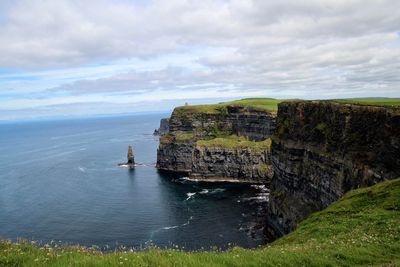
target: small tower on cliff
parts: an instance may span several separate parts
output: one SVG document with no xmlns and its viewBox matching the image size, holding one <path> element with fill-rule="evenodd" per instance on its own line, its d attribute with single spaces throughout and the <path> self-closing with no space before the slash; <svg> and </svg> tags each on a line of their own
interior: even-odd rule
<svg viewBox="0 0 400 267">
<path fill-rule="evenodd" d="M 134 165 L 135 163 L 133 151 L 133 149 L 131 145 L 128 146 L 127 159 L 127 164 L 130 165 Z"/>
</svg>

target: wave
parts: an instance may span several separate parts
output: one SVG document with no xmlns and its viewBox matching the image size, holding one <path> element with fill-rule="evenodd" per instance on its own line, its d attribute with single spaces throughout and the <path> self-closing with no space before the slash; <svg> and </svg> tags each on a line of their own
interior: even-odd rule
<svg viewBox="0 0 400 267">
<path fill-rule="evenodd" d="M 179 227 L 179 225 L 175 226 L 162 227 L 161 229 L 164 230 L 174 229 Z"/>
<path fill-rule="evenodd" d="M 158 229 L 151 232 L 149 241 L 151 242 L 151 241 L 156 233 L 164 230 L 168 230 L 175 229 L 181 227 L 183 227 L 189 225 L 191 221 L 192 221 L 194 217 L 192 216 L 190 216 L 187 221 L 187 222 L 184 223 L 180 225 L 170 226 L 166 226 Z"/>
<path fill-rule="evenodd" d="M 217 189 L 210 190 L 210 192 L 208 193 L 212 194 L 216 194 L 224 192 L 226 189 L 220 188 L 215 188 Z"/>
<path fill-rule="evenodd" d="M 209 190 L 207 189 L 203 189 L 203 190 L 198 193 L 201 194 L 208 194 L 209 192 Z"/>
<path fill-rule="evenodd" d="M 84 172 L 86 172 L 86 168 L 84 167 L 79 167 L 81 166 L 78 167 L 79 171 Z"/>
<path fill-rule="evenodd" d="M 251 185 L 251 187 L 259 190 L 262 192 L 268 192 L 270 191 L 269 188 L 266 187 L 266 185 Z"/>
<path fill-rule="evenodd" d="M 227 189 L 219 188 L 215 188 L 217 189 L 202 189 L 201 191 L 195 192 L 188 192 L 187 194 L 187 198 L 184 200 L 187 201 L 193 198 L 196 194 L 203 195 L 212 195 L 222 193 Z"/>
<path fill-rule="evenodd" d="M 193 192 L 189 192 L 188 194 L 187 192 L 187 198 L 184 200 L 186 201 L 190 200 L 192 198 L 196 195 L 196 192 L 192 193 Z"/>
<path fill-rule="evenodd" d="M 190 224 L 190 223 L 193 218 L 193 216 L 190 216 L 188 220 L 186 220 L 188 221 L 180 225 L 172 226 L 162 227 L 161 230 L 167 230 L 174 229 L 180 227 L 186 226 Z"/>
<path fill-rule="evenodd" d="M 217 188 L 215 189 L 204 189 L 197 193 L 204 195 L 211 194 L 209 195 L 222 193 L 227 190 L 223 188 Z"/>
</svg>

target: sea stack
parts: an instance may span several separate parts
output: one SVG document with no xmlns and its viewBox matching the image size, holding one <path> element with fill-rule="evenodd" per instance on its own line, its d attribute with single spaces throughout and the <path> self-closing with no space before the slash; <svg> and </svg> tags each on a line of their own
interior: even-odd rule
<svg viewBox="0 0 400 267">
<path fill-rule="evenodd" d="M 127 158 L 127 162 L 125 163 L 119 163 L 118 166 L 125 167 L 132 169 L 135 167 L 135 162 L 134 158 L 133 149 L 131 145 L 128 146 Z"/>
<path fill-rule="evenodd" d="M 128 162 L 127 160 L 127 165 L 134 166 L 135 164 L 134 156 L 132 147 L 130 144 L 128 147 L 127 158 Z"/>
</svg>

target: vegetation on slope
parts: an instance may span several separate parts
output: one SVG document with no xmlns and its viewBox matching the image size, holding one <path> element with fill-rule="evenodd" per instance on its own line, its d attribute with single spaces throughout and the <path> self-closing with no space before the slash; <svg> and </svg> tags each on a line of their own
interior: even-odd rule
<svg viewBox="0 0 400 267">
<path fill-rule="evenodd" d="M 175 111 L 177 113 L 181 112 L 190 113 L 197 113 L 216 114 L 225 112 L 224 108 L 228 106 L 244 107 L 248 107 L 252 108 L 256 110 L 276 112 L 278 103 L 282 102 L 284 100 L 279 100 L 271 98 L 246 98 L 248 99 L 234 100 L 236 101 L 225 102 L 217 104 L 205 105 L 195 105 L 181 106 L 176 108 Z"/>
<path fill-rule="evenodd" d="M 194 133 L 192 132 L 179 132 L 172 134 L 168 134 L 160 137 L 160 143 L 180 142 L 185 142 L 194 139 Z"/>
<path fill-rule="evenodd" d="M 326 209 L 311 216 L 299 225 L 297 230 L 267 246 L 255 250 L 237 248 L 224 252 L 215 251 L 201 252 L 185 252 L 177 250 L 169 250 L 153 249 L 149 251 L 137 252 L 121 252 L 105 253 L 77 247 L 73 248 L 56 248 L 44 247 L 40 248 L 26 243 L 14 244 L 7 242 L 0 242 L 0 266 L 338 266 L 381 265 L 394 266 L 400 264 L 400 179 L 379 183 L 372 187 L 360 189 L 347 193 L 343 198 Z"/>
<path fill-rule="evenodd" d="M 381 106 L 383 106 L 391 108 L 400 108 L 400 98 L 355 98 L 351 99 L 346 99 L 334 100 L 337 102 L 344 103 L 348 103 L 364 105 Z"/>
<path fill-rule="evenodd" d="M 218 137 L 210 140 L 200 140 L 196 142 L 197 147 L 198 146 L 213 147 L 221 147 L 225 148 L 236 149 L 241 148 L 241 149 L 262 150 L 269 150 L 271 145 L 271 141 L 269 138 L 263 141 L 259 141 L 257 142 L 248 140 L 246 137 L 242 136 L 231 135 L 231 136 L 222 137 Z"/>
</svg>

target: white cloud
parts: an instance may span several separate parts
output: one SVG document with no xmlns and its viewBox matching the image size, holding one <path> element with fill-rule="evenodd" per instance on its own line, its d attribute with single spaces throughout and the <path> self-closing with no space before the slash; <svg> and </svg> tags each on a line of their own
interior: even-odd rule
<svg viewBox="0 0 400 267">
<path fill-rule="evenodd" d="M 153 1 L 59 0 L 21 0 L 16 2 L 6 1 L 0 4 L 0 67 L 4 69 L 17 68 L 19 73 L 4 74 L 0 74 L 0 85 L 6 93 L 31 92 L 29 96 L 8 104 L 18 108 L 18 103 L 44 105 L 71 98 L 80 103 L 102 96 L 118 102 L 118 95 L 143 94 L 154 97 L 177 92 L 194 97 L 214 91 L 253 95 L 255 91 L 264 96 L 297 97 L 312 98 L 379 95 L 384 96 L 400 96 L 400 11 L 400 1 L 394 0 L 311 0 L 307 1 L 287 0 L 279 1 L 251 0 L 206 0 L 202 1 L 186 0 Z M 40 79 L 24 80 L 29 75 Z M 48 96 L 33 94 L 40 91 Z"/>
</svg>

